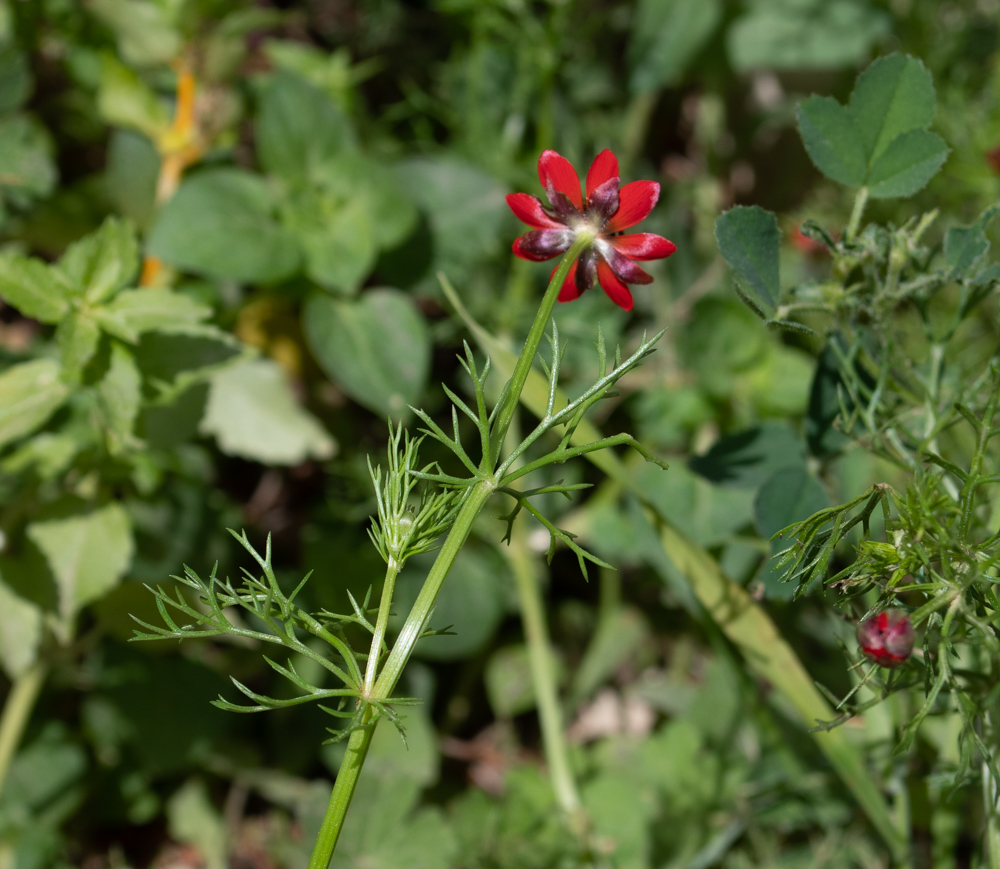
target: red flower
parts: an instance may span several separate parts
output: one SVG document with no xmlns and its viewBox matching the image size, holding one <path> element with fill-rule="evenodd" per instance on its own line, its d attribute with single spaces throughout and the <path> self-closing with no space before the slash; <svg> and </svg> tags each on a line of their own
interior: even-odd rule
<svg viewBox="0 0 1000 869">
<path fill-rule="evenodd" d="M 512 246 L 514 254 L 525 260 L 542 261 L 564 254 L 582 235 L 591 240 L 569 271 L 558 296 L 560 302 L 574 300 L 598 281 L 611 300 L 626 311 L 633 308 L 633 298 L 626 283 L 649 284 L 654 279 L 634 262 L 665 258 L 675 252 L 676 246 L 666 238 L 650 233 L 618 234 L 646 218 L 658 200 L 661 185 L 651 181 L 636 181 L 621 187 L 617 157 L 609 150 L 604 150 L 593 161 L 586 178 L 586 200 L 582 197 L 579 177 L 570 162 L 553 150 L 545 150 L 538 161 L 539 178 L 549 202 L 547 207 L 537 198 L 525 193 L 509 194 L 506 200 L 516 216 L 534 229 L 517 239 Z"/>
<path fill-rule="evenodd" d="M 861 650 L 868 659 L 883 667 L 894 668 L 904 663 L 911 654 L 914 643 L 914 632 L 908 616 L 902 609 L 890 609 L 865 619 L 857 627 L 857 637 Z"/>
</svg>

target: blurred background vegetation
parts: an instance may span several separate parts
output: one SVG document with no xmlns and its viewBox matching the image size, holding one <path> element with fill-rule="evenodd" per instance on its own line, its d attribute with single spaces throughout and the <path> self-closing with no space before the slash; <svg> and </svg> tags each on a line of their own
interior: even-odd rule
<svg viewBox="0 0 1000 869">
<path fill-rule="evenodd" d="M 898 50 L 921 57 L 935 77 L 938 130 L 953 151 L 943 171 L 915 199 L 873 203 L 872 216 L 897 222 L 933 206 L 966 223 L 1000 196 L 1000 73 L 998 0 L 288 0 L 6 0 L 0 4 L 0 238 L 5 252 L 72 265 L 73 245 L 115 215 L 139 230 L 138 280 L 187 300 L 127 339 L 97 316 L 91 353 L 67 374 L 67 328 L 13 304 L 0 308 L 0 365 L 50 365 L 62 348 L 60 381 L 0 379 L 0 692 L 32 671 L 45 681 L 0 798 L 0 867 L 304 867 L 342 747 L 322 744 L 330 718 L 309 705 L 251 717 L 223 713 L 208 702 L 234 693 L 226 673 L 267 695 L 286 690 L 255 649 L 234 641 L 132 646 L 130 613 L 157 618 L 144 583 L 163 583 L 183 565 L 235 575 L 241 552 L 226 527 L 273 539 L 276 566 L 290 581 L 313 569 L 309 606 L 343 611 L 383 575 L 366 529 L 375 505 L 365 459 L 383 457 L 387 415 L 412 424 L 407 405 L 443 410 L 440 382 L 465 391 L 455 357 L 467 332 L 434 277 L 445 273 L 476 320 L 513 347 L 526 332 L 549 267 L 515 260 L 508 247 L 521 229 L 503 200 L 514 189 L 536 193 L 539 151 L 555 147 L 582 171 L 605 146 L 619 154 L 624 180 L 657 179 L 664 192 L 643 230 L 662 233 L 679 246 L 625 315 L 596 290 L 555 313 L 568 344 L 563 386 L 570 394 L 594 375 L 594 327 L 629 349 L 644 330 L 668 330 L 652 360 L 627 378 L 596 419 L 606 434 L 629 429 L 672 466 L 645 493 L 765 607 L 812 676 L 840 695 L 852 685 L 842 647 L 853 627 L 815 595 L 795 601 L 767 566 L 770 534 L 797 517 L 768 515 L 760 492 L 793 468 L 821 481 L 802 495 L 802 515 L 899 473 L 825 436 L 817 397 L 824 371 L 808 338 L 768 331 L 736 298 L 714 246 L 714 218 L 733 203 L 758 203 L 779 213 L 787 283 L 821 273 L 824 253 L 797 230 L 807 216 L 836 231 L 846 224 L 852 200 L 812 168 L 793 123 L 796 103 L 811 92 L 846 98 L 858 71 L 876 56 Z M 576 770 L 607 860 L 623 868 L 888 866 L 887 850 L 780 694 L 752 675 L 660 545 L 635 499 L 609 484 L 546 510 L 618 569 L 582 580 L 571 552 L 544 563 L 548 537 L 538 525 L 500 547 L 504 525 L 485 515 L 446 585 L 432 624 L 456 633 L 422 641 L 403 688 L 425 702 L 408 716 L 408 751 L 389 727 L 380 728 L 334 866 L 394 869 L 522 869 L 576 865 L 575 847 L 546 779 L 514 576 L 526 563 L 543 581 Z M 920 866 L 971 866 L 983 818 L 969 792 L 945 793 L 927 775 L 957 752 L 951 718 L 927 720 L 907 768 L 890 754 L 901 712 L 877 706 L 845 730 L 906 811 Z M 415 557 L 400 579 L 397 613 L 402 620 L 427 565 Z M 597 470 L 577 461 L 558 469 L 564 482 L 600 482 Z"/>
</svg>

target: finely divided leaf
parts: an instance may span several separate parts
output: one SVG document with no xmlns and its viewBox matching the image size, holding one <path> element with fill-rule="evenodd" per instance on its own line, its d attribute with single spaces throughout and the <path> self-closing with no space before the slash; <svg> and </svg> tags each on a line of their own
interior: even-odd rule
<svg viewBox="0 0 1000 869">
<path fill-rule="evenodd" d="M 775 215 L 757 206 L 738 206 L 718 217 L 715 227 L 716 238 L 721 253 L 735 273 L 743 289 L 752 295 L 761 310 L 767 317 L 772 315 L 780 300 L 779 251 L 780 236 Z"/>
</svg>

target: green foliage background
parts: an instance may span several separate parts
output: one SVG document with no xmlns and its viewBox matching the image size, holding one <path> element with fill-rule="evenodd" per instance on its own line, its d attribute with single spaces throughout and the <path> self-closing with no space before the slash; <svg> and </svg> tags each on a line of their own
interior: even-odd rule
<svg viewBox="0 0 1000 869">
<path fill-rule="evenodd" d="M 567 346 L 562 387 L 572 396 L 594 379 L 594 327 L 631 352 L 643 331 L 668 330 L 656 354 L 601 405 L 595 421 L 606 434 L 630 430 L 672 468 L 635 468 L 641 492 L 768 611 L 812 677 L 842 696 L 853 684 L 842 649 L 854 627 L 817 592 L 794 601 L 768 560 L 774 531 L 900 472 L 853 448 L 830 424 L 830 361 L 810 337 L 768 330 L 738 298 L 715 241 L 715 218 L 735 203 L 777 211 L 777 223 L 723 223 L 719 241 L 742 290 L 772 317 L 783 288 L 819 279 L 824 255 L 798 231 L 806 216 L 835 232 L 849 221 L 853 192 L 829 181 L 872 188 L 871 217 L 897 223 L 935 206 L 944 212 L 934 243 L 999 199 L 1000 67 L 996 0 L 546 0 L 306 0 L 261 4 L 235 0 L 8 0 L 0 4 L 0 650 L 3 689 L 44 661 L 46 683 L 0 797 L 0 867 L 305 866 L 342 748 L 322 745 L 330 719 L 311 706 L 237 717 L 208 705 L 235 692 L 226 675 L 274 697 L 286 689 L 248 643 L 129 644 L 130 616 L 158 617 L 143 583 L 164 583 L 185 564 L 236 576 L 242 552 L 224 529 L 243 527 L 256 543 L 272 534 L 278 576 L 292 584 L 312 569 L 307 605 L 342 612 L 383 575 L 366 529 L 375 506 L 365 459 L 383 456 L 387 417 L 413 424 L 409 405 L 446 412 L 439 381 L 464 394 L 456 354 L 468 332 L 435 278 L 444 273 L 475 320 L 510 348 L 522 340 L 549 272 L 508 252 L 520 228 L 503 201 L 509 191 L 539 192 L 534 161 L 544 147 L 562 152 L 582 171 L 605 146 L 619 154 L 624 180 L 657 179 L 664 193 L 644 228 L 678 244 L 627 316 L 596 290 L 555 313 Z M 485 513 L 446 584 L 431 626 L 455 632 L 422 640 L 402 691 L 425 702 L 407 712 L 408 749 L 389 726 L 379 729 L 334 866 L 494 869 L 585 865 L 545 775 L 514 577 L 521 557 L 542 574 L 574 758 L 602 861 L 627 869 L 889 865 L 888 850 L 780 691 L 770 689 L 695 596 L 684 572 L 666 553 L 635 496 L 610 483 L 570 501 L 552 498 L 545 511 L 616 567 L 584 582 L 569 551 L 545 565 L 546 533 L 536 524 L 502 547 L 503 524 Z M 908 712 L 885 703 L 854 719 L 845 736 L 889 794 L 919 866 L 976 866 L 983 813 L 974 788 L 947 790 L 933 774 L 958 761 L 954 715 L 927 719 L 911 756 L 890 753 Z M 903 119 L 879 137 L 879 113 L 852 90 L 858 70 L 894 50 L 920 57 L 937 113 Z M 926 170 L 890 178 L 880 161 L 901 131 Z M 397 631 L 427 567 L 418 556 L 399 577 Z M 734 260 L 733 245 L 781 240 L 780 264 Z M 847 114 L 863 138 L 847 162 L 832 159 Z M 178 118 L 178 82 L 191 73 L 196 88 L 192 125 Z M 548 481 L 601 482 L 596 470 L 576 461 Z"/>
</svg>

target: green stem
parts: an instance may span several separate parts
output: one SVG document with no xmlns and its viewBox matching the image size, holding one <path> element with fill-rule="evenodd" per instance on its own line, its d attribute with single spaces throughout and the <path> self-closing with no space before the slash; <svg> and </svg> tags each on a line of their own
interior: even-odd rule
<svg viewBox="0 0 1000 869">
<path fill-rule="evenodd" d="M 0 793 L 4 783 L 16 750 L 20 742 L 46 675 L 46 667 L 40 661 L 14 680 L 0 716 Z"/>
<path fill-rule="evenodd" d="M 493 492 L 492 481 L 482 481 L 472 487 L 432 567 L 385 664 L 373 687 L 366 690 L 367 698 L 374 700 L 389 700 L 416 643 L 426 628 L 438 593 L 458 553 L 468 537 L 475 519 Z M 335 783 L 308 869 L 327 869 L 337 843 L 377 721 L 352 733 Z"/>
<path fill-rule="evenodd" d="M 497 484 L 490 468 L 485 468 L 482 478 L 471 487 L 409 613 L 380 674 L 370 683 L 377 669 L 395 574 L 391 565 L 388 570 L 365 680 L 365 698 L 375 701 L 388 701 L 416 645 L 425 630 L 441 588 L 478 515 L 494 492 Z M 492 432 L 489 457 L 495 462 L 518 405 L 521 393 L 562 285 L 573 263 L 592 240 L 581 236 L 567 252 L 553 275 L 497 412 L 497 422 Z M 328 869 L 376 725 L 378 720 L 352 733 L 309 865 L 309 869 Z"/>
<path fill-rule="evenodd" d="M 868 188 L 863 186 L 858 190 L 848 225 L 845 232 L 845 241 L 852 241 L 858 231 L 863 213 L 865 209 L 869 193 Z"/>
<path fill-rule="evenodd" d="M 502 399 L 490 440 L 490 456 L 494 465 L 499 460 L 500 450 L 516 409 L 522 389 L 530 371 L 541 340 L 550 319 L 562 285 L 572 265 L 586 248 L 593 243 L 593 239 L 582 235 L 566 253 L 552 277 L 535 318 Z"/>
<path fill-rule="evenodd" d="M 333 790 L 308 867 L 308 869 L 327 869 L 334 851 L 370 745 L 377 721 L 353 732 L 350 737 L 345 755 L 340 767 Z"/>
<path fill-rule="evenodd" d="M 364 683 L 364 692 L 366 696 L 371 694 L 375 684 L 384 639 L 391 607 L 395 581 L 401 567 L 394 556 L 390 556 L 387 567 L 381 595 L 378 615 L 368 658 Z"/>
<path fill-rule="evenodd" d="M 509 550 L 509 561 L 515 576 L 534 689 L 542 732 L 544 751 L 553 786 L 559 805 L 573 821 L 582 817 L 581 803 L 569 760 L 568 748 L 566 743 L 554 669 L 554 657 L 546 623 L 543 603 L 538 585 L 537 563 L 525 544 L 523 528 L 519 527 L 513 536 Z"/>
</svg>

